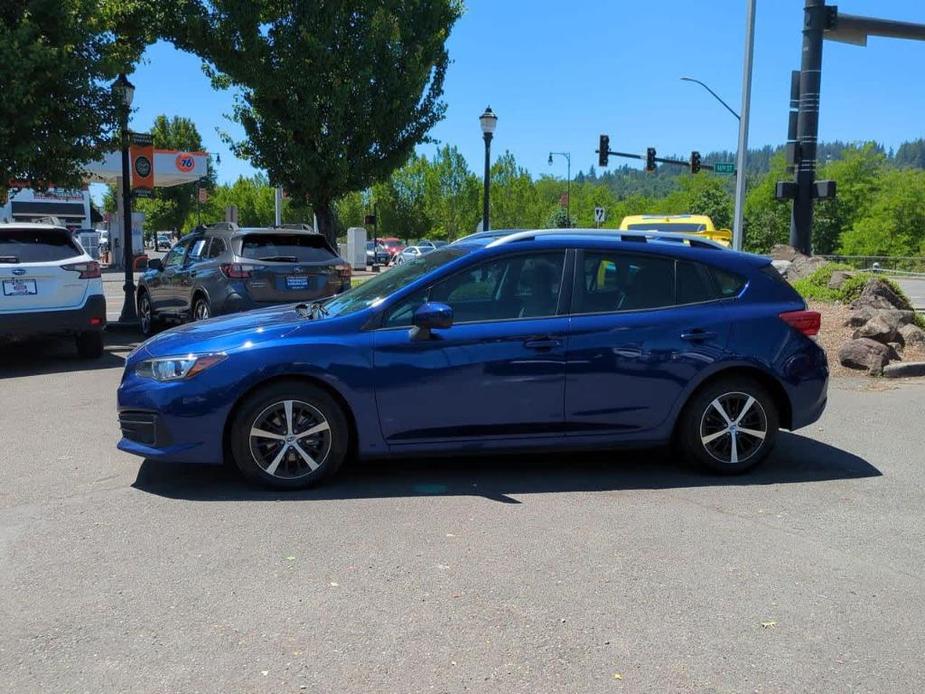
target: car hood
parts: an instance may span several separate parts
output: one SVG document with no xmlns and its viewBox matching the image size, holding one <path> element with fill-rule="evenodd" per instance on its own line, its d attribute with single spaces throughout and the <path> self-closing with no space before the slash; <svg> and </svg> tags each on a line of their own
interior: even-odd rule
<svg viewBox="0 0 925 694">
<path fill-rule="evenodd" d="M 257 343 L 279 339 L 311 324 L 319 325 L 325 321 L 303 318 L 295 309 L 296 304 L 284 305 L 184 324 L 161 333 L 145 342 L 138 351 L 154 357 L 183 355 L 189 353 L 230 352 L 246 345 L 250 347 Z"/>
</svg>

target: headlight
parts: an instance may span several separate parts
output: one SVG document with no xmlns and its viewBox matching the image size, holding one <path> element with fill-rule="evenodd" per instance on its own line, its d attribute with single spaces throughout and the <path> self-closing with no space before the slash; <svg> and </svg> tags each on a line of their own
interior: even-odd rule
<svg viewBox="0 0 925 694">
<path fill-rule="evenodd" d="M 162 382 L 188 379 L 226 359 L 227 355 L 223 353 L 215 353 L 213 354 L 195 355 L 191 354 L 184 357 L 155 358 L 142 361 L 136 366 L 135 371 L 139 376 L 153 379 Z"/>
</svg>

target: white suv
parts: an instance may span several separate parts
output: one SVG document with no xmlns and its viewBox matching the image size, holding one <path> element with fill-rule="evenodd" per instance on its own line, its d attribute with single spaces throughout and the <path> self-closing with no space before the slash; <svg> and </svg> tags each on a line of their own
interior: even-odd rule
<svg viewBox="0 0 925 694">
<path fill-rule="evenodd" d="M 67 229 L 55 225 L 9 223 L 0 225 L 0 339 L 60 334 L 74 335 L 79 355 L 88 358 L 100 357 L 103 352 L 102 332 L 106 321 L 106 307 L 99 264 L 88 255 Z"/>
</svg>

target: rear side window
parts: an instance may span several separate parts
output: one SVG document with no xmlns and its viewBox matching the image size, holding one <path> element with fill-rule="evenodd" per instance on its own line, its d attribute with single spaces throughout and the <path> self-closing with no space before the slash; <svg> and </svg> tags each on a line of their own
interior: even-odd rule
<svg viewBox="0 0 925 694">
<path fill-rule="evenodd" d="M 52 262 L 80 256 L 84 253 L 72 238 L 70 233 L 64 230 L 54 229 L 42 229 L 16 228 L 0 230 L 0 263 L 25 263 Z"/>
<path fill-rule="evenodd" d="M 200 238 L 194 241 L 187 258 L 187 263 L 194 263 L 202 260 L 203 253 L 208 242 L 208 239 Z"/>
<path fill-rule="evenodd" d="M 320 234 L 306 233 L 299 234 L 261 233 L 252 233 L 244 236 L 237 242 L 239 246 L 238 255 L 244 258 L 269 262 L 323 262 L 336 258 L 324 236 Z"/>
<path fill-rule="evenodd" d="M 585 252 L 576 300 L 576 313 L 594 313 L 648 309 L 669 306 L 675 304 L 674 267 L 673 259 L 654 256 L 604 252 Z"/>
<path fill-rule="evenodd" d="M 699 303 L 713 300 L 719 297 L 709 272 L 706 267 L 698 263 L 678 262 L 676 271 L 677 293 L 677 304 Z"/>
</svg>

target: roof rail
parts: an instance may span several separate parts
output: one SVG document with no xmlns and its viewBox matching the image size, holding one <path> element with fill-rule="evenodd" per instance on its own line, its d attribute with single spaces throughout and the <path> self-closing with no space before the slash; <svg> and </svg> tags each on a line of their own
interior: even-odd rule
<svg viewBox="0 0 925 694">
<path fill-rule="evenodd" d="M 309 224 L 305 223 L 283 223 L 279 225 L 275 225 L 271 228 L 275 229 L 296 230 L 315 232 L 317 233 L 315 229 Z"/>
<path fill-rule="evenodd" d="M 691 247 L 720 250 L 728 250 L 725 246 L 712 240 L 696 235 L 672 232 L 648 231 L 636 231 L 593 229 L 545 229 L 538 230 L 518 232 L 507 235 L 490 242 L 486 247 L 493 247 L 519 241 L 528 240 L 550 236 L 598 236 L 622 241 L 642 243 L 655 242 L 685 243 Z"/>
<path fill-rule="evenodd" d="M 239 228 L 237 224 L 232 222 L 217 222 L 205 225 L 201 225 L 203 229 L 212 230 L 218 230 L 237 231 Z"/>
</svg>

